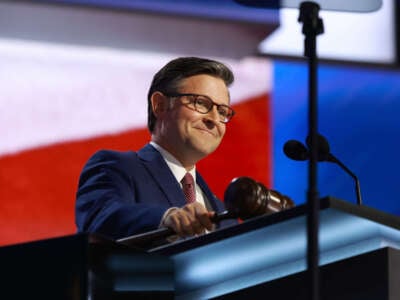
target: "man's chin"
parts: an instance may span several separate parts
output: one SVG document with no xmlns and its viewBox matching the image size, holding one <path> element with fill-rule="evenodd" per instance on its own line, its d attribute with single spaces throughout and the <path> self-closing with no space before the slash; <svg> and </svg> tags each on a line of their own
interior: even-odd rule
<svg viewBox="0 0 400 300">
<path fill-rule="evenodd" d="M 199 153 L 202 157 L 203 158 L 209 155 L 215 151 L 217 149 L 218 145 L 216 146 L 210 146 L 210 144 L 206 145 L 201 146 L 203 147 L 199 147 L 197 148 Z"/>
<path fill-rule="evenodd" d="M 196 154 L 196 156 L 201 157 L 201 159 L 207 156 L 216 150 L 220 144 L 220 141 L 216 140 L 214 136 L 213 138 L 205 139 L 204 138 L 200 139 L 191 139 L 190 143 L 190 147 Z"/>
</svg>

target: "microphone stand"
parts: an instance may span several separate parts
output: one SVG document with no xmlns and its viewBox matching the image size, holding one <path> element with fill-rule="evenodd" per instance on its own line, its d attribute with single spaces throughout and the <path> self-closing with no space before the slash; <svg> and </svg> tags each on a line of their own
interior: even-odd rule
<svg viewBox="0 0 400 300">
<path fill-rule="evenodd" d="M 300 15 L 298 21 L 303 23 L 302 33 L 305 35 L 304 54 L 308 59 L 309 73 L 309 126 L 310 148 L 309 173 L 309 185 L 307 193 L 307 207 L 308 211 L 307 218 L 307 264 L 310 286 L 309 290 L 310 294 L 308 298 L 312 300 L 318 300 L 320 292 L 319 273 L 319 251 L 318 242 L 319 220 L 319 203 L 317 187 L 317 173 L 318 151 L 317 96 L 317 65 L 318 61 L 316 51 L 316 35 L 323 33 L 323 22 L 318 16 L 320 7 L 317 3 L 311 2 L 302 2 L 300 6 Z"/>
<path fill-rule="evenodd" d="M 358 205 L 362 205 L 362 202 L 360 185 L 358 177 L 349 169 L 338 159 L 333 155 L 330 153 L 329 153 L 327 161 L 329 161 L 337 164 L 348 174 L 354 179 L 355 183 L 355 187 L 357 202 Z"/>
</svg>

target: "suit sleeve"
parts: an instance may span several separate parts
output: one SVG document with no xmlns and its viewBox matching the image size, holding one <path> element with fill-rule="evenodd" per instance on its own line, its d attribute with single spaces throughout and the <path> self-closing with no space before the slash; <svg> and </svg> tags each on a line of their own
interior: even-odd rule
<svg viewBox="0 0 400 300">
<path fill-rule="evenodd" d="M 129 160 L 125 157 L 127 153 L 121 153 L 110 151 L 100 151 L 90 158 L 83 170 L 80 177 L 76 198 L 76 223 L 78 228 L 78 232 L 84 232 L 97 233 L 115 239 L 152 230 L 157 228 L 164 213 L 169 207 L 165 204 L 150 202 L 140 198 L 137 193 L 137 181 L 134 180 L 130 170 L 138 166 L 133 161 L 137 160 L 136 153 L 130 152 Z"/>
</svg>

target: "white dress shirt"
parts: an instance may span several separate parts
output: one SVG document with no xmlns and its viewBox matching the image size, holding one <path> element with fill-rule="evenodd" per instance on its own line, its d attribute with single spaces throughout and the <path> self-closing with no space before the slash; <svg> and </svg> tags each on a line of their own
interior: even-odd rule
<svg viewBox="0 0 400 300">
<path fill-rule="evenodd" d="M 159 151 L 176 179 L 182 187 L 181 182 L 187 171 L 177 159 L 171 154 L 153 141 L 149 143 L 158 151 Z M 206 208 L 205 202 L 206 196 L 198 185 L 197 182 L 195 185 L 196 198 L 196 202 L 201 203 Z M 167 215 L 175 209 L 178 209 L 175 207 L 170 207 L 164 214 L 161 220 L 160 227 L 163 223 L 163 222 Z M 196 168 L 194 166 L 189 172 L 193 177 L 194 181 L 196 182 Z"/>
</svg>

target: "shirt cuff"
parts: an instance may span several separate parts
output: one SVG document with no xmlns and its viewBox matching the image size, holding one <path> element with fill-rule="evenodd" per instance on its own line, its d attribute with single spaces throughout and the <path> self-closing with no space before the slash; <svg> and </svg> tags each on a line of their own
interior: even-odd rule
<svg viewBox="0 0 400 300">
<path fill-rule="evenodd" d="M 173 212 L 180 208 L 177 207 L 172 207 L 168 209 L 167 209 L 165 213 L 163 215 L 160 222 L 159 227 L 159 228 L 164 227 L 166 227 L 164 223 L 166 218 Z M 176 235 L 172 235 L 166 238 L 166 242 L 167 241 L 170 243 L 178 240 L 179 238 L 179 236 L 175 234 Z"/>
<path fill-rule="evenodd" d="M 160 223 L 158 227 L 161 228 L 161 227 L 165 227 L 165 224 L 164 223 L 166 218 L 174 211 L 180 208 L 176 207 L 172 207 L 168 209 L 167 209 L 163 215 L 161 219 Z"/>
</svg>

